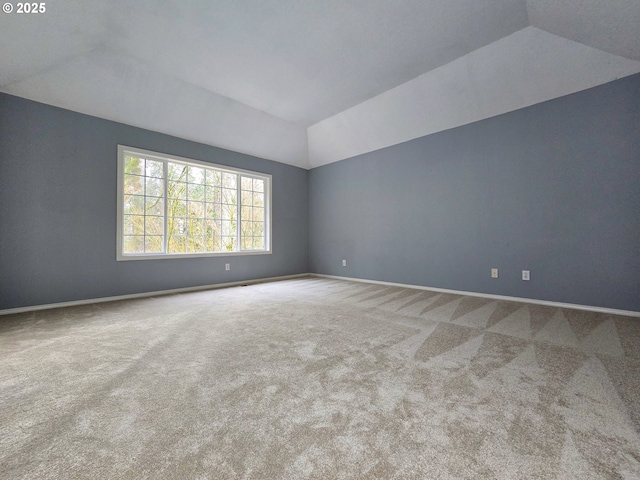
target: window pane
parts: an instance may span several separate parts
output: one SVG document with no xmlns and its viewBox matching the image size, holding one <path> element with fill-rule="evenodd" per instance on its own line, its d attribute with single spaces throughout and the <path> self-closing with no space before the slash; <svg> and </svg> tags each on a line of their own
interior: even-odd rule
<svg viewBox="0 0 640 480">
<path fill-rule="evenodd" d="M 250 191 L 242 191 L 241 194 L 241 205 L 252 205 L 252 192 Z"/>
<path fill-rule="evenodd" d="M 264 221 L 264 208 L 254 207 L 253 209 L 253 213 L 252 218 L 254 221 Z"/>
<path fill-rule="evenodd" d="M 222 237 L 222 250 L 225 251 L 235 251 L 236 249 L 235 244 L 236 240 L 234 235 L 234 237 Z"/>
<path fill-rule="evenodd" d="M 203 252 L 205 243 L 204 236 L 187 236 L 187 251 L 190 253 Z"/>
<path fill-rule="evenodd" d="M 187 233 L 187 222 L 185 218 L 179 218 L 169 217 L 167 223 L 167 235 L 182 235 Z"/>
<path fill-rule="evenodd" d="M 176 200 L 170 199 L 168 202 L 168 216 L 183 217 L 187 215 L 187 203 L 182 200 Z"/>
<path fill-rule="evenodd" d="M 188 181 L 187 180 L 187 166 L 185 165 L 169 162 L 168 165 L 168 180 L 176 180 L 184 182 Z"/>
<path fill-rule="evenodd" d="M 142 175 L 143 173 L 143 160 L 137 157 L 129 156 L 125 156 L 125 166 L 124 170 L 125 174 Z"/>
<path fill-rule="evenodd" d="M 206 201 L 209 202 L 216 203 L 220 203 L 221 201 L 221 189 L 218 187 L 206 187 Z"/>
<path fill-rule="evenodd" d="M 236 205 L 237 191 L 238 190 L 225 188 L 223 189 L 222 190 L 222 203 L 230 205 Z"/>
<path fill-rule="evenodd" d="M 125 195 L 123 210 L 124 214 L 144 214 L 144 196 L 132 195 Z"/>
<path fill-rule="evenodd" d="M 205 213 L 206 217 L 211 219 L 212 218 L 217 218 L 217 219 L 221 218 L 221 204 L 208 203 L 206 204 Z"/>
<path fill-rule="evenodd" d="M 264 180 L 258 179 L 253 179 L 253 191 L 258 192 L 264 192 Z"/>
<path fill-rule="evenodd" d="M 205 184 L 205 172 L 204 168 L 200 167 L 188 166 L 188 182 L 196 184 Z"/>
<path fill-rule="evenodd" d="M 124 215 L 123 222 L 123 235 L 144 235 L 144 216 Z"/>
<path fill-rule="evenodd" d="M 253 229 L 252 222 L 247 221 L 243 221 L 241 224 L 241 235 L 243 238 L 249 236 L 253 236 Z"/>
<path fill-rule="evenodd" d="M 234 236 L 235 238 L 236 232 L 236 222 L 234 221 L 226 221 L 224 220 L 220 222 L 221 230 L 221 232 L 223 236 Z"/>
<path fill-rule="evenodd" d="M 204 209 L 204 203 L 202 202 L 188 202 L 188 216 L 191 218 L 203 218 L 205 210 Z"/>
<path fill-rule="evenodd" d="M 207 169 L 206 174 L 206 184 L 210 186 L 221 186 L 221 182 L 222 176 L 220 171 L 211 169 Z"/>
<path fill-rule="evenodd" d="M 147 177 L 164 178 L 163 166 L 163 162 L 159 161 L 150 160 L 146 160 L 146 167 L 145 174 Z"/>
<path fill-rule="evenodd" d="M 232 205 L 227 205 L 223 204 L 222 206 L 221 204 L 221 219 L 226 220 L 235 220 L 236 214 L 236 207 Z"/>
<path fill-rule="evenodd" d="M 241 240 L 241 249 L 244 250 L 251 250 L 253 245 L 252 244 L 252 237 L 243 237 Z"/>
<path fill-rule="evenodd" d="M 183 182 L 173 181 L 168 181 L 167 188 L 168 189 L 167 196 L 169 198 L 186 199 L 187 193 L 187 184 Z"/>
<path fill-rule="evenodd" d="M 264 250 L 265 248 L 264 242 L 264 238 L 260 237 L 254 237 L 254 243 L 253 248 L 256 250 Z"/>
<path fill-rule="evenodd" d="M 189 219 L 188 222 L 188 232 L 187 230 L 188 235 L 201 235 L 205 233 L 204 228 L 204 220 L 202 219 Z"/>
<path fill-rule="evenodd" d="M 168 248 L 168 253 L 186 253 L 186 236 L 169 236 L 167 248 Z"/>
<path fill-rule="evenodd" d="M 221 244 L 220 237 L 218 236 L 207 236 L 205 240 L 205 247 L 206 251 L 211 252 L 217 252 L 221 250 Z"/>
<path fill-rule="evenodd" d="M 126 236 L 126 234 L 123 238 L 123 253 L 144 253 L 144 236 Z"/>
<path fill-rule="evenodd" d="M 253 235 L 257 237 L 263 237 L 264 235 L 264 223 L 262 222 L 253 222 Z"/>
<path fill-rule="evenodd" d="M 164 180 L 160 179 L 152 178 L 146 178 L 146 189 L 145 194 L 148 196 L 156 196 L 154 197 L 164 196 Z"/>
<path fill-rule="evenodd" d="M 189 184 L 188 189 L 187 195 L 189 200 L 204 201 L 204 196 L 205 188 L 203 185 Z"/>
<path fill-rule="evenodd" d="M 221 230 L 220 221 L 216 220 L 206 220 L 205 223 L 205 229 L 206 235 L 212 236 L 210 235 L 218 236 L 221 234 Z"/>
<path fill-rule="evenodd" d="M 237 189 L 237 176 L 238 175 L 229 173 L 223 172 L 222 177 L 222 187 Z"/>
<path fill-rule="evenodd" d="M 241 209 L 241 219 L 244 220 L 251 220 L 252 218 L 252 207 L 248 206 L 242 206 Z"/>
<path fill-rule="evenodd" d="M 164 204 L 162 198 L 150 197 L 145 198 L 145 213 L 148 215 L 164 216 Z"/>
<path fill-rule="evenodd" d="M 241 189 L 251 191 L 252 189 L 252 179 L 248 177 L 244 177 L 244 175 L 241 179 Z"/>
<path fill-rule="evenodd" d="M 163 236 L 145 236 L 145 253 L 159 253 L 163 251 Z"/>
<path fill-rule="evenodd" d="M 127 194 L 134 195 L 132 194 L 143 195 L 144 193 L 144 177 L 133 175 L 124 175 L 124 193 Z"/>
<path fill-rule="evenodd" d="M 253 193 L 253 205 L 256 206 L 264 207 L 264 194 L 262 193 Z"/>
<path fill-rule="evenodd" d="M 162 217 L 150 216 L 146 216 L 145 219 L 145 235 L 162 235 L 163 233 L 164 220 Z"/>
</svg>

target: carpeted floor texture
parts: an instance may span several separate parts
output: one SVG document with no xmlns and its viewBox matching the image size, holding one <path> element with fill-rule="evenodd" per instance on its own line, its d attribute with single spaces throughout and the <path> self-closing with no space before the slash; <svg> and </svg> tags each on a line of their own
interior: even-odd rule
<svg viewBox="0 0 640 480">
<path fill-rule="evenodd" d="M 0 479 L 11 479 L 640 479 L 640 319 L 323 278 L 303 278 L 257 285 L 45 311 L 0 317 Z"/>
</svg>

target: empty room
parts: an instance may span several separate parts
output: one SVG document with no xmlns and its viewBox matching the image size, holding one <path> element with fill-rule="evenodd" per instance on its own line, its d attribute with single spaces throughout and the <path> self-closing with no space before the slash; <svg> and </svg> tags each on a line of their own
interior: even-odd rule
<svg viewBox="0 0 640 480">
<path fill-rule="evenodd" d="M 112 1 L 66 0 L 26 3 L 8 0 L 0 14 L 0 479 L 640 479 L 640 20 L 638 0 L 189 0 Z"/>
</svg>

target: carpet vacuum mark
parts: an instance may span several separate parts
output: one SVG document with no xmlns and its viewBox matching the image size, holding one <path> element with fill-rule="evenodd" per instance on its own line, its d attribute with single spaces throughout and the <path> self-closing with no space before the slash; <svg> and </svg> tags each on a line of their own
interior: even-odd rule
<svg viewBox="0 0 640 480">
<path fill-rule="evenodd" d="M 44 311 L 0 317 L 0 479 L 124 478 L 147 479 L 528 479 L 640 479 L 640 321 L 634 318 L 329 279 L 306 278 L 250 286 Z"/>
</svg>

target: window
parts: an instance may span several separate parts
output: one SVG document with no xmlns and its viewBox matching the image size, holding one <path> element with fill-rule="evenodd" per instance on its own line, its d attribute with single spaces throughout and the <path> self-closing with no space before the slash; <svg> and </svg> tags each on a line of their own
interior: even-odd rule
<svg viewBox="0 0 640 480">
<path fill-rule="evenodd" d="M 127 147 L 118 146 L 118 217 L 117 260 L 270 253 L 270 233 L 271 176 Z"/>
</svg>

